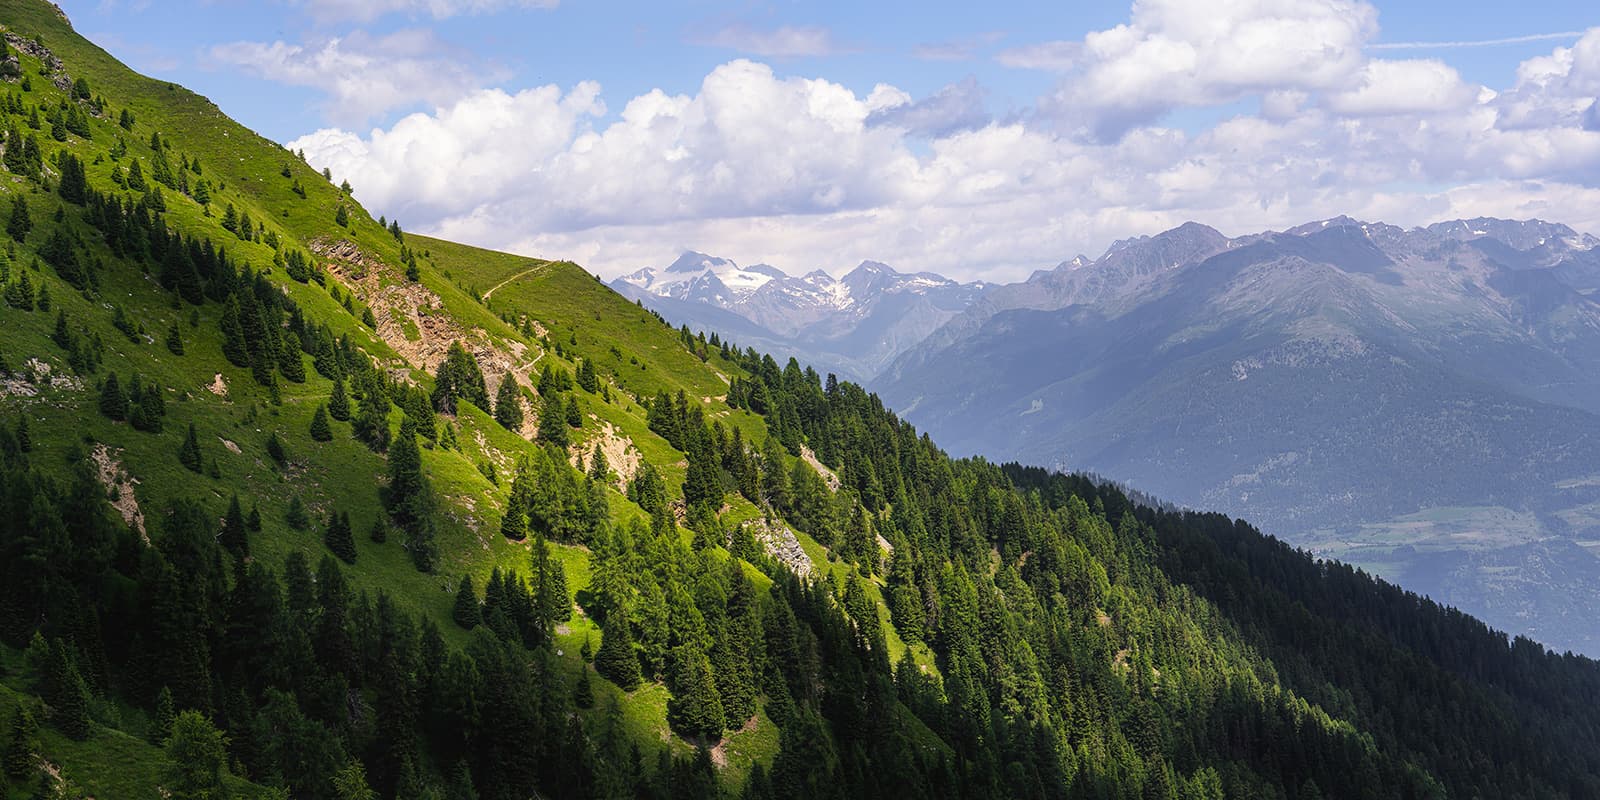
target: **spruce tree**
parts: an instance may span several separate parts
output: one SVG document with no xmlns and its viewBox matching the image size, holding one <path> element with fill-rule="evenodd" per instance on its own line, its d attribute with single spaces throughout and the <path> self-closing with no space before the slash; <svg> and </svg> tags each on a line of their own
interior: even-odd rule
<svg viewBox="0 0 1600 800">
<path fill-rule="evenodd" d="M 378 795 L 368 784 L 364 765 L 358 760 L 351 760 L 348 764 L 336 772 L 332 778 L 335 800 L 378 800 Z"/>
<path fill-rule="evenodd" d="M 569 395 L 566 400 L 564 413 L 565 423 L 570 427 L 576 429 L 582 427 L 582 414 L 577 398 Z"/>
<path fill-rule="evenodd" d="M 8 234 L 17 242 L 23 242 L 31 229 L 32 224 L 25 196 L 17 194 L 8 220 L 7 229 Z"/>
<path fill-rule="evenodd" d="M 517 383 L 511 372 L 507 371 L 503 377 L 496 398 L 494 413 L 495 418 L 503 427 L 513 432 L 520 431 L 523 419 L 520 395 Z"/>
<path fill-rule="evenodd" d="M 11 720 L 3 758 L 3 768 L 5 776 L 11 780 L 20 782 L 31 774 L 37 767 L 35 753 L 38 748 L 36 723 L 26 707 L 19 703 Z"/>
<path fill-rule="evenodd" d="M 276 435 L 276 431 L 271 431 L 266 444 L 266 450 L 275 463 L 282 465 L 287 462 L 287 454 L 281 441 Z"/>
<path fill-rule="evenodd" d="M 348 421 L 350 417 L 350 410 L 349 403 L 342 377 L 335 377 L 327 407 L 329 415 L 335 420 Z"/>
<path fill-rule="evenodd" d="M 171 800 L 211 800 L 225 796 L 223 780 L 227 758 L 223 734 L 199 711 L 188 710 L 181 713 L 175 718 L 166 746 L 168 765 L 164 786 Z"/>
<path fill-rule="evenodd" d="M 147 738 L 152 744 L 163 747 L 171 734 L 176 713 L 173 697 L 169 688 L 163 686 L 158 694 L 156 704 Z"/>
<path fill-rule="evenodd" d="M 349 564 L 354 564 L 357 557 L 357 551 L 348 514 L 335 511 L 330 513 L 324 535 L 324 542 L 328 549 L 339 558 Z"/>
<path fill-rule="evenodd" d="M 285 513 L 285 521 L 292 528 L 296 530 L 303 530 L 310 525 L 310 518 L 303 502 L 299 495 L 295 495 L 291 499 L 290 503 Z"/>
<path fill-rule="evenodd" d="M 580 673 L 575 685 L 573 695 L 573 702 L 576 707 L 582 709 L 590 709 L 594 707 L 595 699 L 591 683 L 589 668 L 585 666 L 580 669 Z"/>
<path fill-rule="evenodd" d="M 477 626 L 481 620 L 481 609 L 470 576 L 463 575 L 458 585 L 458 589 L 453 610 L 454 621 L 462 628 L 470 630 Z"/>
<path fill-rule="evenodd" d="M 184 347 L 178 323 L 174 322 L 169 328 L 165 340 L 165 345 L 172 354 L 180 356 L 184 354 Z"/>
<path fill-rule="evenodd" d="M 670 696 L 667 703 L 667 720 L 671 728 L 686 737 L 713 741 L 720 739 L 724 726 L 724 713 L 713 673 L 706 655 L 693 645 L 681 645 L 673 652 L 674 670 Z"/>
<path fill-rule="evenodd" d="M 326 407 L 319 405 L 313 417 L 310 427 L 310 435 L 315 441 L 324 442 L 330 441 L 333 437 Z"/>
<path fill-rule="evenodd" d="M 129 408 L 129 401 L 121 386 L 117 375 L 112 371 L 102 383 L 99 398 L 99 408 L 102 414 L 108 418 L 117 421 L 122 421 L 127 419 Z"/>
<path fill-rule="evenodd" d="M 369 540 L 375 543 L 380 544 L 386 543 L 388 532 L 388 525 L 385 519 L 380 515 L 375 521 L 369 531 Z"/>
<path fill-rule="evenodd" d="M 519 507 L 509 507 L 502 517 L 500 531 L 505 538 L 512 541 L 521 541 L 526 538 L 526 526 L 525 515 Z"/>
<path fill-rule="evenodd" d="M 640 682 L 639 660 L 635 653 L 630 623 L 625 610 L 618 605 L 608 611 L 603 628 L 601 645 L 595 657 L 595 667 L 597 671 L 624 691 L 631 692 Z"/>
<path fill-rule="evenodd" d="M 566 406 L 558 393 L 543 399 L 537 435 L 538 440 L 562 449 L 566 448 L 571 440 L 566 421 Z"/>
<path fill-rule="evenodd" d="M 186 468 L 193 472 L 198 473 L 202 472 L 202 463 L 203 459 L 194 425 L 191 421 L 188 427 L 185 439 L 180 448 L 178 454 L 179 461 Z"/>
<path fill-rule="evenodd" d="M 241 311 L 236 295 L 230 295 L 224 305 L 219 323 L 223 338 L 222 350 L 228 361 L 239 368 L 251 366 L 249 347 L 241 318 Z"/>
<path fill-rule="evenodd" d="M 248 530 L 246 521 L 240 505 L 238 496 L 235 492 L 230 502 L 219 537 L 219 544 L 237 557 L 242 559 L 249 556 Z"/>
<path fill-rule="evenodd" d="M 52 722 L 63 734 L 76 741 L 86 740 L 91 732 L 89 713 L 89 692 L 76 663 L 76 659 L 63 642 L 58 640 L 53 644 L 50 665 L 51 672 L 45 698 L 53 708 Z"/>
</svg>

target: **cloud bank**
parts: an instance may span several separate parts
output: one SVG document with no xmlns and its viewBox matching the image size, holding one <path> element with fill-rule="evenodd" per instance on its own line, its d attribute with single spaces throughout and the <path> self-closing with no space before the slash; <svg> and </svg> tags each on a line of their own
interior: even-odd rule
<svg viewBox="0 0 1600 800">
<path fill-rule="evenodd" d="M 1082 38 L 1007 50 L 995 58 L 1007 66 L 1050 70 L 1058 82 L 1034 107 L 998 120 L 986 110 L 984 88 L 969 79 L 918 98 L 887 84 L 862 94 L 834 82 L 780 74 L 767 64 L 741 59 L 714 68 L 691 95 L 651 91 L 626 100 L 613 117 L 594 83 L 517 91 L 482 89 L 365 134 L 334 126 L 288 143 L 354 186 L 365 203 L 415 229 L 518 252 L 574 259 L 607 274 L 661 262 L 684 246 L 797 271 L 845 268 L 866 257 L 962 277 L 1015 278 L 1117 239 L 1196 219 L 1234 234 L 1344 213 L 1408 225 L 1459 215 L 1541 216 L 1600 231 L 1600 27 L 1523 64 L 1500 88 L 1470 84 L 1443 60 L 1371 57 L 1364 46 L 1378 34 L 1376 10 L 1364 2 L 1235 0 L 1196 11 L 1190 3 L 1140 0 L 1126 23 Z M 1163 121 L 1176 110 L 1212 107 L 1237 108 L 1220 122 L 1190 131 Z"/>
</svg>

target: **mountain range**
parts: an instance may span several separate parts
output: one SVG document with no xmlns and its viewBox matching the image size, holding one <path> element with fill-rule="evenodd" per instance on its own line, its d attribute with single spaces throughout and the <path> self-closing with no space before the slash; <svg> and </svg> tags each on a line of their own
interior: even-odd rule
<svg viewBox="0 0 1600 800">
<path fill-rule="evenodd" d="M 1461 219 L 1409 230 L 1342 217 L 1234 239 L 1198 223 L 1114 244 L 1098 260 L 1075 259 L 1016 284 L 996 286 L 870 381 L 887 402 L 957 452 L 1089 470 L 1172 501 L 1249 517 L 1291 541 L 1371 568 L 1405 585 L 1557 646 L 1600 652 L 1600 562 L 1594 558 L 1600 512 L 1600 241 L 1555 222 Z"/>
<path fill-rule="evenodd" d="M 612 288 L 695 330 L 714 331 L 749 346 L 857 380 L 868 378 L 972 303 L 988 286 L 982 282 L 962 283 L 931 273 L 904 274 L 880 262 L 864 261 L 839 279 L 820 269 L 796 278 L 769 264 L 741 266 L 731 260 L 689 251 L 663 269 L 644 268 L 611 281 Z"/>
<path fill-rule="evenodd" d="M 77 33 L 60 8 L 42 0 L 0 0 L 0 219 L 7 221 L 0 256 L 0 798 L 642 798 L 804 800 L 893 797 L 1043 800 L 1071 798 L 1588 798 L 1600 796 L 1600 664 L 1512 635 L 1336 560 L 1317 558 L 1226 514 L 1183 511 L 1090 475 L 952 456 L 866 389 L 661 320 L 573 263 L 513 255 L 417 234 L 363 207 L 349 183 L 240 125 L 210 101 L 168 81 L 141 76 Z M 1243 280 L 1243 309 L 1267 262 L 1320 277 L 1296 282 L 1326 319 L 1286 329 L 1314 339 L 1311 357 L 1245 363 L 1235 384 L 1282 386 L 1274 371 L 1390 353 L 1364 405 L 1409 404 L 1429 350 L 1391 341 L 1380 300 L 1428 270 L 1378 253 L 1356 226 L 1340 222 L 1179 257 L 1218 238 L 1200 228 L 1121 245 L 1087 308 L 998 310 L 955 345 L 1010 359 L 1001 335 L 1057 313 L 1139 317 L 1142 293 L 1174 316 L 1116 329 L 1130 336 L 1201 319 L 1188 308 Z M 1559 348 L 1586 336 L 1586 306 L 1536 276 L 1580 283 L 1588 239 L 1505 244 L 1513 280 L 1472 253 L 1494 244 L 1447 230 L 1426 246 L 1455 248 L 1462 282 L 1494 274 L 1496 300 Z M 1520 395 L 1494 394 L 1459 379 L 1440 401 L 1477 427 L 1536 411 L 1523 430 L 1555 466 L 1510 459 L 1485 469 L 1483 497 L 1499 498 L 1585 459 L 1586 439 L 1555 447 L 1549 409 L 1590 412 Z M 832 314 L 916 296 L 922 278 L 867 267 L 846 284 Z M 696 257 L 728 301 L 784 280 Z M 1096 343 L 1058 338 L 1036 352 L 1055 361 Z M 1168 339 L 1203 360 L 1209 334 L 1197 328 Z M 1373 468 L 1423 497 L 1440 481 Z M 900 356 L 908 377 L 927 367 L 914 350 Z M 1580 563 L 1554 551 L 1552 575 Z"/>
<path fill-rule="evenodd" d="M 690 251 L 664 270 L 642 269 L 612 284 L 670 319 L 861 380 L 956 452 L 1094 472 L 1174 502 L 1244 515 L 1317 552 L 1350 560 L 1505 626 L 1563 647 L 1600 651 L 1597 539 L 1600 532 L 1600 295 L 1600 240 L 1559 223 L 1476 218 L 1407 229 L 1342 217 L 1232 238 L 1199 223 L 1115 242 L 1097 260 L 1079 256 L 1014 284 L 959 283 L 927 272 L 908 276 L 869 260 L 839 280 L 820 270 L 796 279 L 768 265 L 745 266 Z"/>
</svg>

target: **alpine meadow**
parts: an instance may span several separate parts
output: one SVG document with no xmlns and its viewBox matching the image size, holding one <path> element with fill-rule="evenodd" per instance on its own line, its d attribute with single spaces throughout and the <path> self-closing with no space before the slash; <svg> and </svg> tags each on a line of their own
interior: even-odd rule
<svg viewBox="0 0 1600 800">
<path fill-rule="evenodd" d="M 512 255 L 416 234 L 363 206 L 360 186 L 241 125 L 205 97 L 125 67 L 43 0 L 0 0 L 0 220 L 0 773 L 3 798 L 275 798 L 443 800 L 777 798 L 1427 799 L 1600 798 L 1600 663 L 1517 636 L 1225 515 L 1182 509 L 1096 476 L 950 455 L 862 386 L 792 358 L 775 359 L 721 331 L 676 326 L 578 263 Z M 895 354 L 861 345 L 850 358 L 881 367 Z"/>
</svg>

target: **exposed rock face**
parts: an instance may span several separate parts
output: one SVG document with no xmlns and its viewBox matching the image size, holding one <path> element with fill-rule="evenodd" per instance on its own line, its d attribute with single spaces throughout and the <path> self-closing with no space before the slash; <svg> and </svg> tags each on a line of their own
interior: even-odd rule
<svg viewBox="0 0 1600 800">
<path fill-rule="evenodd" d="M 95 465 L 97 478 L 110 494 L 110 502 L 129 526 L 136 530 L 145 541 L 149 541 L 146 530 L 144 516 L 135 495 L 135 485 L 139 482 L 125 471 L 121 463 L 109 447 L 102 443 L 96 443 L 90 453 L 91 459 Z"/>
<path fill-rule="evenodd" d="M 72 87 L 74 81 L 71 75 L 65 71 L 64 64 L 48 48 L 34 40 L 25 38 L 9 32 L 3 35 L 7 44 L 21 53 L 40 59 L 48 74 L 48 79 L 59 89 L 66 91 Z M 20 61 L 13 55 L 0 65 L 0 77 L 13 83 L 21 78 Z M 4 65 L 15 65 L 17 69 L 9 69 Z"/>
<path fill-rule="evenodd" d="M 494 342 L 483 329 L 465 329 L 450 315 L 445 313 L 442 298 L 420 283 L 407 281 L 399 270 L 384 263 L 349 240 L 320 238 L 309 243 L 311 251 L 325 260 L 328 271 L 347 285 L 363 303 L 371 307 L 376 320 L 378 336 L 405 360 L 391 367 L 419 369 L 431 373 L 443 362 L 451 344 L 458 341 L 475 359 L 484 375 L 489 395 L 493 397 L 504 374 L 509 370 L 523 386 L 533 386 L 526 371 L 540 357 L 526 358 L 528 347 L 512 339 L 502 344 Z"/>
<path fill-rule="evenodd" d="M 769 521 L 765 519 L 758 519 L 743 523 L 754 539 L 768 554 L 786 566 L 802 578 L 809 577 L 812 571 L 812 563 L 802 548 L 794 531 L 781 522 Z"/>
</svg>

